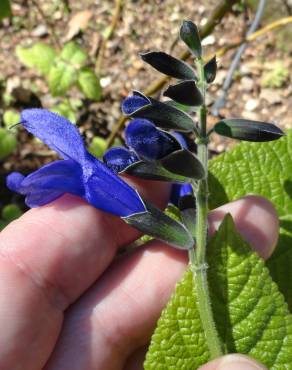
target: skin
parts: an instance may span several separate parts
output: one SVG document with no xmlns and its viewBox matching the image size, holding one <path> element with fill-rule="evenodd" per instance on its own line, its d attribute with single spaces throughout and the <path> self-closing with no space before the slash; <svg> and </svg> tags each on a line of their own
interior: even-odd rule
<svg viewBox="0 0 292 370">
<path fill-rule="evenodd" d="M 66 195 L 46 206 L 30 210 L 0 233 L 0 325 L 1 329 L 0 344 L 0 369 L 21 370 L 140 370 L 148 343 L 160 313 L 185 269 L 187 261 L 186 253 L 167 246 L 159 241 L 153 241 L 115 259 L 118 249 L 129 244 L 139 237 L 139 233 L 116 217 L 95 209 L 75 196 Z M 209 217 L 210 233 L 214 232 L 227 212 L 231 212 L 242 235 L 265 259 L 273 252 L 278 236 L 278 219 L 273 207 L 264 197 L 248 196 L 211 212 Z M 136 182 L 136 186 L 145 197 L 161 207 L 165 206 L 169 195 L 169 185 L 156 182 Z M 232 355 L 211 362 L 203 366 L 200 370 L 230 369 L 239 370 L 252 368 L 244 365 L 253 364 L 255 369 L 265 369 L 244 356 Z"/>
</svg>

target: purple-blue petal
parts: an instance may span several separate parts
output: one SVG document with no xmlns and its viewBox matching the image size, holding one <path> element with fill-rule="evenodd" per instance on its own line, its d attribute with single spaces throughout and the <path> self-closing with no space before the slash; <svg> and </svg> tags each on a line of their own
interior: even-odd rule
<svg viewBox="0 0 292 370">
<path fill-rule="evenodd" d="M 122 107 L 121 105 L 122 111 L 125 115 L 129 115 L 133 113 L 142 107 L 149 104 L 149 101 L 145 98 L 139 95 L 128 96 L 122 103 Z"/>
<path fill-rule="evenodd" d="M 25 201 L 26 205 L 31 208 L 34 208 L 48 204 L 57 199 L 63 195 L 64 195 L 64 192 L 52 190 L 48 190 L 41 190 L 30 193 L 26 196 Z"/>
<path fill-rule="evenodd" d="M 76 126 L 65 118 L 55 113 L 42 109 L 34 108 L 32 109 L 27 109 L 22 111 L 21 116 L 21 122 L 28 131 L 41 140 L 60 155 L 63 159 L 72 159 L 81 164 L 86 158 L 87 153 L 81 136 Z"/>
<path fill-rule="evenodd" d="M 80 196 L 84 196 L 84 191 L 82 173 L 80 166 L 75 162 L 71 160 L 59 160 L 46 165 L 36 171 L 25 177 L 17 173 L 10 174 L 7 178 L 7 185 L 10 189 L 26 196 L 26 204 L 30 207 L 35 207 L 47 204 L 65 193 L 69 193 Z"/>
<path fill-rule="evenodd" d="M 179 200 L 182 197 L 189 194 L 193 194 L 193 192 L 192 187 L 190 183 L 187 183 L 183 184 L 173 184 L 170 198 L 170 203 L 174 204 L 174 205 L 178 206 Z"/>
<path fill-rule="evenodd" d="M 145 119 L 139 119 L 139 118 L 131 121 L 127 127 L 125 132 L 125 136 L 126 142 L 129 147 L 133 148 L 138 155 L 146 159 L 151 160 L 155 160 L 160 159 L 164 157 L 174 151 L 180 149 L 180 148 L 176 140 L 170 135 L 156 128 L 156 126 L 151 122 Z"/>
<path fill-rule="evenodd" d="M 23 111 L 21 115 L 21 122 L 27 130 L 39 138 L 62 156 L 65 160 L 57 161 L 43 167 L 28 176 L 24 177 L 16 172 L 7 177 L 7 185 L 10 189 L 18 192 L 26 196 L 26 202 L 29 206 L 34 207 L 46 204 L 52 201 L 65 193 L 70 193 L 81 197 L 95 207 L 118 216 L 125 217 L 136 213 L 145 212 L 146 208 L 138 192 L 116 175 L 111 169 L 88 153 L 84 146 L 83 141 L 76 127 L 64 118 L 54 113 L 41 109 L 29 109 Z"/>
<path fill-rule="evenodd" d="M 87 178 L 84 184 L 85 186 L 85 200 L 92 205 L 97 208 L 121 217 L 126 217 L 138 213 L 145 212 L 146 210 L 144 203 L 136 190 L 130 186 L 113 172 L 113 171 L 106 167 L 107 166 L 93 157 L 92 163 L 95 168 L 91 176 Z"/>
<path fill-rule="evenodd" d="M 187 149 L 188 149 L 188 146 L 186 141 L 183 135 L 178 132 L 174 132 L 176 131 L 172 132 L 172 134 L 177 140 L 182 147 L 182 148 Z"/>
<path fill-rule="evenodd" d="M 26 177 L 21 174 L 22 173 L 15 172 L 13 172 L 7 176 L 6 180 L 6 184 L 7 186 L 11 191 L 20 192 L 19 189 L 21 188 L 21 184 L 23 180 Z"/>
<path fill-rule="evenodd" d="M 139 160 L 138 156 L 132 151 L 124 147 L 115 147 L 111 148 L 104 154 L 103 159 L 105 164 L 111 169 L 115 172 L 118 173 L 124 170 L 125 168 Z"/>
</svg>

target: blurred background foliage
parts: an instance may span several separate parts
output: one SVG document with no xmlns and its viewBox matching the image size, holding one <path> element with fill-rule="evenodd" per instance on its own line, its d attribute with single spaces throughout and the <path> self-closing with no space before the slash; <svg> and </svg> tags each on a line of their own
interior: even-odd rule
<svg viewBox="0 0 292 370">
<path fill-rule="evenodd" d="M 9 192 L 5 185 L 5 178 L 9 172 L 16 170 L 26 174 L 55 159 L 55 155 L 44 145 L 29 135 L 18 124 L 20 110 L 29 107 L 43 107 L 63 115 L 78 126 L 91 153 L 100 158 L 108 146 L 109 137 L 116 146 L 123 141 L 122 127 L 124 123 L 120 110 L 120 101 L 134 89 L 143 91 L 150 89 L 154 97 L 160 97 L 162 85 L 156 72 L 142 63 L 137 53 L 151 49 L 162 50 L 178 56 L 183 50 L 177 37 L 179 26 L 183 19 L 191 19 L 202 28 L 207 23 L 213 10 L 225 1 L 208 0 L 92 0 L 0 0 L 0 185 L 1 189 L 0 206 L 0 224 L 1 228 L 26 210 L 22 198 Z M 220 110 L 220 116 L 241 116 L 249 119 L 275 121 L 283 129 L 291 128 L 292 104 L 292 89 L 291 85 L 292 23 L 288 20 L 286 25 L 264 33 L 248 45 L 234 78 L 225 107 Z M 238 0 L 210 35 L 203 41 L 207 49 L 206 58 L 221 50 L 216 81 L 208 93 L 207 102 L 210 109 L 218 96 L 237 46 L 243 41 L 247 30 L 251 23 L 258 5 L 258 0 Z M 292 16 L 292 0 L 267 0 L 266 8 L 259 29 Z M 230 140 L 214 136 L 210 145 L 211 154 L 215 155 L 229 149 L 233 145 Z M 210 116 L 210 125 L 217 119 Z"/>
</svg>

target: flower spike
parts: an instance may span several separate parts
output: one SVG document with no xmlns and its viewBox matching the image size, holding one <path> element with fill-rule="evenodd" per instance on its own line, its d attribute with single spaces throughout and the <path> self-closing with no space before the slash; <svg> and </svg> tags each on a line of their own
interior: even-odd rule
<svg viewBox="0 0 292 370">
<path fill-rule="evenodd" d="M 7 178 L 7 185 L 11 190 L 16 191 L 25 196 L 27 205 L 31 207 L 37 207 L 51 202 L 66 193 L 70 193 L 79 196 L 93 206 L 97 208 L 123 218 L 126 222 L 140 230 L 158 238 L 178 248 L 187 249 L 192 247 L 194 241 L 187 229 L 181 224 L 173 220 L 151 205 L 146 206 L 139 193 L 120 178 L 109 168 L 90 154 L 85 148 L 83 141 L 76 127 L 64 118 L 54 113 L 41 109 L 29 109 L 22 112 L 21 117 L 24 127 L 42 140 L 66 159 L 56 161 L 44 166 L 26 177 L 18 173 L 12 173 Z"/>
<path fill-rule="evenodd" d="M 48 203 L 66 193 L 70 193 L 81 197 L 94 206 L 107 212 L 123 217 L 146 211 L 144 203 L 137 191 L 117 176 L 105 165 L 90 154 L 86 149 L 77 128 L 71 122 L 55 113 L 47 111 L 43 109 L 30 109 L 22 111 L 21 120 L 25 128 L 43 141 L 49 146 L 60 154 L 65 160 L 61 161 L 57 161 L 45 166 L 26 177 L 22 178 L 20 174 L 12 174 L 7 177 L 7 186 L 12 190 L 17 191 L 26 196 L 26 201 L 28 206 L 35 207 Z"/>
</svg>

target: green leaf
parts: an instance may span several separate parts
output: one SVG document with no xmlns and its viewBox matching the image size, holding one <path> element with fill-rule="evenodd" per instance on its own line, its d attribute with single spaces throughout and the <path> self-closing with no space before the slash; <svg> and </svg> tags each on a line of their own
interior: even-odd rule
<svg viewBox="0 0 292 370">
<path fill-rule="evenodd" d="M 273 279 L 278 285 L 280 290 L 284 295 L 289 306 L 290 312 L 292 309 L 292 267 L 292 215 L 288 215 L 280 218 L 280 234 L 277 246 L 275 251 L 272 256 L 267 262 L 267 267 L 269 268 L 271 275 Z"/>
<path fill-rule="evenodd" d="M 215 321 L 220 338 L 227 353 L 239 352 L 251 356 L 264 364 L 271 370 L 289 369 L 292 362 L 292 317 L 283 298 L 276 285 L 272 280 L 263 260 L 244 242 L 236 230 L 231 216 L 227 215 L 216 234 L 208 244 L 208 278 Z M 175 369 L 194 370 L 209 360 L 209 354 L 201 325 L 196 303 L 196 298 L 193 288 L 193 274 L 188 270 L 178 285 L 174 294 L 158 322 L 158 326 L 153 336 L 144 366 L 146 370 L 170 370 Z"/>
<path fill-rule="evenodd" d="M 12 153 L 16 147 L 17 143 L 17 140 L 14 134 L 3 128 L 0 128 L 0 160 L 4 159 L 6 157 Z"/>
<path fill-rule="evenodd" d="M 60 61 L 55 65 L 51 68 L 48 79 L 49 84 L 49 88 L 53 96 L 61 96 L 65 94 L 71 86 L 75 83 L 76 77 L 76 73 L 74 69 L 72 66 Z"/>
<path fill-rule="evenodd" d="M 277 141 L 265 143 L 242 143 L 238 145 L 231 151 L 217 157 L 210 161 L 209 190 L 210 191 L 209 204 L 211 209 L 215 208 L 227 202 L 234 200 L 251 193 L 261 195 L 270 200 L 274 205 L 280 217 L 281 225 L 279 242 L 273 255 L 267 263 L 273 278 L 279 287 L 289 305 L 292 310 L 292 297 L 291 284 L 292 278 L 291 274 L 292 270 L 292 223 L 287 223 L 287 219 L 292 213 L 292 131 L 289 131 L 286 136 Z M 287 277 L 291 277 L 290 281 Z"/>
<path fill-rule="evenodd" d="M 3 121 L 4 125 L 8 128 L 11 126 L 16 124 L 20 122 L 20 114 L 17 112 L 13 110 L 6 110 L 3 115 Z"/>
<path fill-rule="evenodd" d="M 63 60 L 75 66 L 79 67 L 83 65 L 87 61 L 88 57 L 88 56 L 85 51 L 81 49 L 79 45 L 72 41 L 72 42 L 67 43 L 63 48 L 60 55 Z"/>
<path fill-rule="evenodd" d="M 79 71 L 78 76 L 78 83 L 81 90 L 87 98 L 99 101 L 101 98 L 102 90 L 99 79 L 98 78 L 94 72 L 94 71 L 89 68 L 84 68 Z"/>
<path fill-rule="evenodd" d="M 277 141 L 262 143 L 239 143 L 233 150 L 218 156 L 209 162 L 209 168 L 211 175 L 209 180 L 210 190 L 210 207 L 215 208 L 229 201 L 237 199 L 249 193 L 253 193 L 261 195 L 273 202 L 280 216 L 284 216 L 288 214 L 292 214 L 292 130 L 289 130 L 286 136 Z"/>
<path fill-rule="evenodd" d="M 88 150 L 91 154 L 98 158 L 101 158 L 107 149 L 107 143 L 105 139 L 97 136 L 93 138 Z"/>
<path fill-rule="evenodd" d="M 10 1 L 8 0 L 1 0 L 0 7 L 0 22 L 5 18 L 10 16 L 11 14 L 11 8 Z"/>
<path fill-rule="evenodd" d="M 27 48 L 19 46 L 16 47 L 16 54 L 19 59 L 22 63 L 28 67 L 32 68 L 36 68 L 37 71 L 42 74 L 47 75 L 54 63 L 56 56 L 56 52 L 53 48 L 48 45 L 44 43 L 37 43 L 32 46 L 33 47 Z"/>
<path fill-rule="evenodd" d="M 10 222 L 18 218 L 22 215 L 22 212 L 18 206 L 14 204 L 9 204 L 5 206 L 2 211 L 2 217 L 4 221 L 9 222 Z"/>
<path fill-rule="evenodd" d="M 51 111 L 59 114 L 65 117 L 74 124 L 76 121 L 76 117 L 74 109 L 71 106 L 68 101 L 64 101 L 50 109 Z"/>
</svg>

